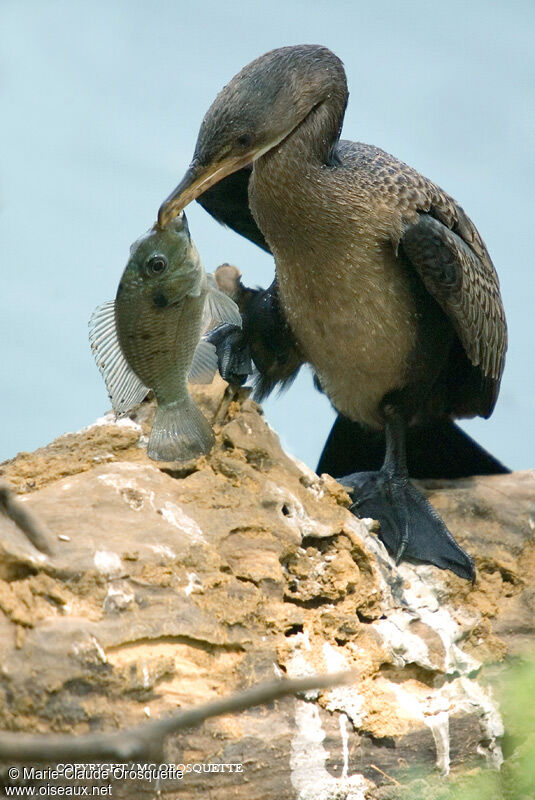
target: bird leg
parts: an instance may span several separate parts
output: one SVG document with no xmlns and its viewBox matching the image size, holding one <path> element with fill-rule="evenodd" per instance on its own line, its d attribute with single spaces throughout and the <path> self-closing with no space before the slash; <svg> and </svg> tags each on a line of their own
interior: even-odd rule
<svg viewBox="0 0 535 800">
<path fill-rule="evenodd" d="M 449 569 L 459 576 L 473 581 L 475 577 L 475 568 L 472 560 L 457 543 L 439 516 L 421 492 L 414 487 L 409 478 L 406 461 L 405 436 L 406 424 L 401 414 L 390 405 L 384 407 L 386 443 L 386 451 L 383 465 L 379 471 L 355 473 L 338 479 L 344 486 L 349 486 L 354 500 L 351 511 L 360 518 L 369 517 L 378 520 L 380 524 L 380 538 L 398 563 L 404 558 L 433 564 L 442 569 Z"/>
</svg>

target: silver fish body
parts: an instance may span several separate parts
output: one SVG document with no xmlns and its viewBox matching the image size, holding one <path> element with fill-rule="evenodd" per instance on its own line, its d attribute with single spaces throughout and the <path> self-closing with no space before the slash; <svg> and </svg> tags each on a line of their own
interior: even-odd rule
<svg viewBox="0 0 535 800">
<path fill-rule="evenodd" d="M 239 311 L 230 298 L 218 291 L 203 269 L 197 250 L 189 234 L 186 219 L 183 215 L 165 230 L 154 228 L 132 244 L 130 258 L 122 276 L 114 303 L 100 306 L 90 320 L 90 339 L 97 363 L 106 382 L 115 413 L 124 413 L 144 397 L 150 387 L 154 392 L 158 405 L 148 445 L 148 455 L 155 460 L 185 461 L 210 451 L 214 441 L 212 428 L 190 396 L 187 382 L 210 383 L 217 367 L 216 349 L 201 335 L 224 320 L 241 325 Z"/>
</svg>

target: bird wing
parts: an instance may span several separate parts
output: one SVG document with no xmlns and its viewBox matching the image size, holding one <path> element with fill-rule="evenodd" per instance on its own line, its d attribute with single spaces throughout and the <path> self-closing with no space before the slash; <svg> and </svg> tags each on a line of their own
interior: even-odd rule
<svg viewBox="0 0 535 800">
<path fill-rule="evenodd" d="M 434 297 L 453 324 L 466 355 L 473 366 L 478 367 L 484 377 L 499 383 L 503 371 L 507 341 L 507 329 L 497 273 L 479 232 L 460 206 L 445 192 L 412 168 L 380 149 L 366 144 L 341 141 L 337 149 L 338 155 L 344 164 L 349 166 L 354 179 L 364 185 L 367 194 L 389 211 L 395 221 L 391 238 L 396 254 L 401 250 L 420 277 L 427 291 Z"/>
<path fill-rule="evenodd" d="M 477 249 L 471 247 L 461 233 L 451 229 L 433 216 L 432 213 L 419 213 L 417 221 L 407 224 L 399 243 L 411 264 L 420 276 L 427 290 L 436 300 L 452 322 L 466 354 L 473 365 L 479 367 L 484 376 L 499 382 L 503 371 L 507 341 L 507 329 L 497 275 L 481 241 L 476 239 Z"/>
</svg>

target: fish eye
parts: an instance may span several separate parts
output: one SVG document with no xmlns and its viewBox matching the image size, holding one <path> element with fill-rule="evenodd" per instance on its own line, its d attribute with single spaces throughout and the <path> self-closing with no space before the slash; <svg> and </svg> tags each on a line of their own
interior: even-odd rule
<svg viewBox="0 0 535 800">
<path fill-rule="evenodd" d="M 243 133 L 236 138 L 236 144 L 240 147 L 248 147 L 252 145 L 253 139 L 252 135 L 247 133 Z"/>
<path fill-rule="evenodd" d="M 166 271 L 168 265 L 167 260 L 164 256 L 160 255 L 155 255 L 148 259 L 146 263 L 146 271 L 148 275 L 159 275 Z"/>
</svg>

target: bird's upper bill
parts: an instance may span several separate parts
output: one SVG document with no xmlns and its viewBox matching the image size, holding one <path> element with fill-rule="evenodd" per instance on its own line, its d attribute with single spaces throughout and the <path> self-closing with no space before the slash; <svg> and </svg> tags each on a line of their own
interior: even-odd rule
<svg viewBox="0 0 535 800">
<path fill-rule="evenodd" d="M 164 228 L 190 203 L 214 185 L 227 176 L 251 163 L 258 155 L 253 152 L 236 156 L 230 156 L 221 161 L 205 165 L 194 160 L 177 186 L 160 207 L 158 214 L 158 227 Z"/>
</svg>

